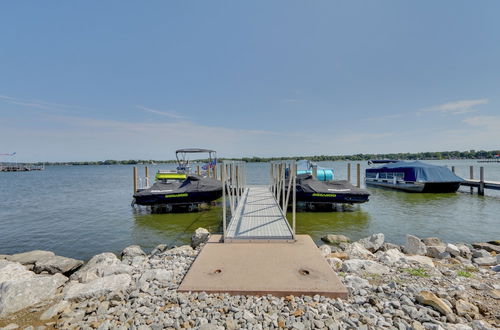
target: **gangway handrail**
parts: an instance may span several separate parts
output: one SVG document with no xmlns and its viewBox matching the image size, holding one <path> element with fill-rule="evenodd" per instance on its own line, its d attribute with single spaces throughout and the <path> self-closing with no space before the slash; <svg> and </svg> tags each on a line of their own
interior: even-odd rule
<svg viewBox="0 0 500 330">
<path fill-rule="evenodd" d="M 227 212 L 226 208 L 227 200 L 229 200 L 229 206 L 231 214 L 234 218 L 237 207 L 240 202 L 246 187 L 246 169 L 245 162 L 237 161 L 223 161 L 221 168 L 221 179 L 223 196 L 222 197 L 223 223 L 223 241 L 226 237 L 227 227 Z"/>
<path fill-rule="evenodd" d="M 292 225 L 293 239 L 295 239 L 296 231 L 296 183 L 297 165 L 295 159 L 290 161 L 285 161 L 271 162 L 270 174 L 271 180 L 271 191 L 275 197 L 279 207 L 280 207 L 284 216 L 286 216 L 291 193 L 292 196 Z M 288 178 L 288 184 L 286 183 Z"/>
</svg>

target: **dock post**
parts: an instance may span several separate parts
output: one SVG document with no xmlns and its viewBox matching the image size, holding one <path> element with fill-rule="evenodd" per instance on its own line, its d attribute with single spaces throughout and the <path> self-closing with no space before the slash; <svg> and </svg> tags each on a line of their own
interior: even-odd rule
<svg viewBox="0 0 500 330">
<path fill-rule="evenodd" d="M 138 174 L 137 167 L 134 166 L 133 169 L 133 187 L 134 193 L 136 193 L 138 189 Z"/>
<path fill-rule="evenodd" d="M 197 165 L 197 175 L 200 175 L 201 173 L 200 169 L 200 165 Z"/>
<path fill-rule="evenodd" d="M 347 181 L 350 182 L 351 182 L 351 163 L 348 163 L 347 166 Z"/>
<path fill-rule="evenodd" d="M 225 166 L 224 163 L 221 167 L 221 172 L 222 192 L 222 202 L 223 222 L 223 238 L 222 236 L 223 241 L 225 240 L 226 232 L 226 185 L 224 171 Z M 199 170 L 199 165 L 198 168 Z"/>
<path fill-rule="evenodd" d="M 312 168 L 312 173 L 313 179 L 317 179 L 317 165 L 313 165 Z"/>
<path fill-rule="evenodd" d="M 470 166 L 470 178 L 472 181 L 474 176 L 473 173 L 473 166 Z M 471 186 L 470 189 L 470 193 L 473 194 L 473 186 Z"/>
<path fill-rule="evenodd" d="M 282 167 L 282 195 L 282 206 L 283 212 L 286 216 L 286 204 L 285 206 L 286 201 L 286 197 L 285 184 L 286 181 L 285 176 L 286 166 L 283 162 Z"/>
<path fill-rule="evenodd" d="M 292 192 L 292 218 L 293 234 L 293 238 L 295 241 L 296 231 L 296 180 L 297 166 L 295 161 L 292 162 L 293 171 L 292 188 L 291 186 Z"/>
<path fill-rule="evenodd" d="M 218 175 L 217 170 L 217 166 L 215 163 L 213 169 L 214 175 L 214 179 L 217 180 L 217 173 Z"/>
<path fill-rule="evenodd" d="M 484 196 L 484 167 L 481 166 L 480 169 L 480 180 L 478 190 L 478 195 Z"/>
<path fill-rule="evenodd" d="M 150 183 L 149 174 L 149 169 L 147 165 L 145 168 L 145 181 L 146 187 L 149 187 Z"/>
<path fill-rule="evenodd" d="M 454 174 L 455 172 L 455 166 L 452 166 L 451 169 Z"/>
<path fill-rule="evenodd" d="M 361 174 L 360 167 L 360 163 L 358 163 L 356 164 L 357 180 L 357 187 L 360 188 L 361 184 L 361 180 L 360 176 Z"/>
</svg>

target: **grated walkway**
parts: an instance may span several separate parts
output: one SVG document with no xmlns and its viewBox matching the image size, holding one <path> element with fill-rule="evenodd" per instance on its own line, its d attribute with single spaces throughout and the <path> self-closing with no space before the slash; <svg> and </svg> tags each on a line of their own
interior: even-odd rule
<svg viewBox="0 0 500 330">
<path fill-rule="evenodd" d="M 225 242 L 246 242 L 257 241 L 261 242 L 280 241 L 294 241 L 293 232 L 285 216 L 282 212 L 268 186 L 248 186 L 244 193 L 240 202 L 228 226 L 226 235 Z"/>
</svg>

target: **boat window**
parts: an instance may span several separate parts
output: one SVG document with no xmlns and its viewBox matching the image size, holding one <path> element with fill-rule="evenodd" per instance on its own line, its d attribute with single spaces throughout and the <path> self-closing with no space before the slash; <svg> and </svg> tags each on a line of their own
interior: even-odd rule
<svg viewBox="0 0 500 330">
<path fill-rule="evenodd" d="M 376 178 L 377 173 L 371 172 L 367 172 L 366 174 L 366 178 Z"/>
<path fill-rule="evenodd" d="M 400 173 L 394 173 L 394 175 L 395 175 L 397 179 L 404 179 L 404 173 L 398 172 Z"/>
<path fill-rule="evenodd" d="M 379 173 L 379 178 L 384 179 L 388 178 L 387 177 L 387 173 L 383 172 L 384 173 Z"/>
<path fill-rule="evenodd" d="M 387 179 L 393 179 L 394 177 L 394 173 L 387 173 Z"/>
</svg>

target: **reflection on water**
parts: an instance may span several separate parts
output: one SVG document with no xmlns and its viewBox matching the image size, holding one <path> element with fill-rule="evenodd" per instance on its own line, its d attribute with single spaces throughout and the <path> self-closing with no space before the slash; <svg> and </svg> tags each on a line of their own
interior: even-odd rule
<svg viewBox="0 0 500 330">
<path fill-rule="evenodd" d="M 189 244 L 192 235 L 195 230 L 200 227 L 206 228 L 213 233 L 221 232 L 220 225 L 221 227 L 222 212 L 220 207 L 209 207 L 211 208 L 199 210 L 198 212 L 151 214 L 144 210 L 134 212 L 135 223 L 132 229 L 132 234 L 134 242 L 145 249 L 151 249 L 160 244 L 167 244 L 168 246 Z"/>
</svg>

